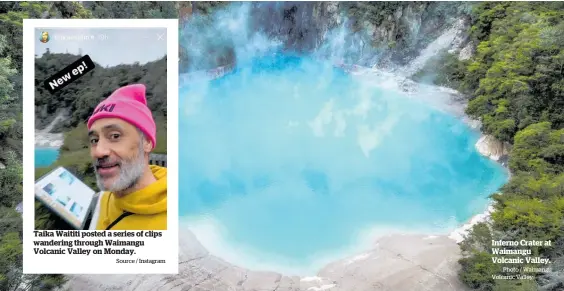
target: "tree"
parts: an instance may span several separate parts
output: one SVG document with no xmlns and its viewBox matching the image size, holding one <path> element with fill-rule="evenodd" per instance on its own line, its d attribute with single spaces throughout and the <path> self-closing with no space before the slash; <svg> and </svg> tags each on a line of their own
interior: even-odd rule
<svg viewBox="0 0 564 291">
<path fill-rule="evenodd" d="M 7 42 L 7 50 L 3 52 L 0 56 L 10 56 L 15 68 L 18 72 L 22 72 L 21 67 L 23 63 L 22 51 L 23 39 L 23 19 L 34 18 L 45 18 L 49 17 L 50 4 L 38 2 L 16 2 L 8 11 L 0 11 L 0 35 L 4 36 Z"/>
<path fill-rule="evenodd" d="M 564 145 L 564 141 L 562 138 L 564 135 L 564 129 L 558 130 L 551 130 L 551 122 L 543 122 L 530 125 L 516 134 L 514 147 L 512 151 L 512 158 L 509 163 L 511 170 L 515 172 L 530 172 L 548 174 L 557 174 L 564 170 L 562 160 L 563 153 L 561 150 Z"/>
<path fill-rule="evenodd" d="M 500 265 L 492 263 L 491 254 L 482 251 L 474 253 L 473 256 L 460 259 L 459 262 L 462 267 L 459 276 L 460 280 L 473 289 L 478 290 L 492 290 L 495 285 L 495 281 L 492 276 L 500 273 Z"/>
<path fill-rule="evenodd" d="M 86 9 L 77 1 L 57 1 L 52 4 L 50 11 L 51 15 L 57 18 L 92 18 L 92 13 L 90 10 Z"/>
</svg>

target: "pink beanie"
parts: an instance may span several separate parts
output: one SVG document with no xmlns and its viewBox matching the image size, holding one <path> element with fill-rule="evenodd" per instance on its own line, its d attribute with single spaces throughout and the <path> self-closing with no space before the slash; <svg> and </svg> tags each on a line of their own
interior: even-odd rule
<svg viewBox="0 0 564 291">
<path fill-rule="evenodd" d="M 89 130 L 94 122 L 99 119 L 106 118 L 119 118 L 137 127 L 149 138 L 152 143 L 153 149 L 156 145 L 156 126 L 152 116 L 151 110 L 147 107 L 146 96 L 146 87 L 142 84 L 134 84 L 119 88 L 97 106 L 88 121 L 87 126 Z"/>
</svg>

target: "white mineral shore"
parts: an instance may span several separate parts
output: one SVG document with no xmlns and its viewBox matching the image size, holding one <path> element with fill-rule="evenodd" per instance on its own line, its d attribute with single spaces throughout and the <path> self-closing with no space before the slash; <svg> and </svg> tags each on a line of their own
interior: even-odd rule
<svg viewBox="0 0 564 291">
<path fill-rule="evenodd" d="M 486 210 L 482 213 L 478 214 L 474 216 L 465 224 L 452 231 L 448 237 L 459 243 L 463 241 L 473 227 L 475 225 L 482 222 L 490 222 L 491 214 L 494 210 L 494 206 L 490 204 Z"/>
<path fill-rule="evenodd" d="M 379 238 L 370 250 L 358 255 L 331 263 L 318 272 L 317 276 L 311 277 L 285 276 L 274 272 L 252 271 L 230 264 L 210 254 L 189 230 L 183 229 L 180 233 L 179 257 L 180 262 L 178 275 L 69 275 L 69 280 L 62 290 L 132 290 L 210 291 L 283 290 L 306 291 L 404 290 L 466 290 L 457 279 L 457 272 L 459 268 L 457 261 L 460 257 L 459 247 L 454 240 L 442 235 L 433 236 L 425 235 L 392 235 Z"/>
<path fill-rule="evenodd" d="M 45 147 L 60 148 L 63 144 L 64 140 L 64 136 L 63 133 L 47 133 L 43 131 L 36 131 L 35 136 L 35 146 L 38 147 Z"/>
</svg>

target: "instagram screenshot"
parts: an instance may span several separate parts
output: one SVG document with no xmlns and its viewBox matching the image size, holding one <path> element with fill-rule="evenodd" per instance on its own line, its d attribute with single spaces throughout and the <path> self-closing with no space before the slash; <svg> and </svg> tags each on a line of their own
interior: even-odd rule
<svg viewBox="0 0 564 291">
<path fill-rule="evenodd" d="M 168 111 L 169 107 L 176 108 L 178 85 L 178 20 L 24 20 L 24 105 L 24 183 L 24 273 L 80 273 L 84 274 L 123 273 L 178 273 L 177 159 L 178 151 L 174 136 L 177 131 L 176 110 Z"/>
</svg>

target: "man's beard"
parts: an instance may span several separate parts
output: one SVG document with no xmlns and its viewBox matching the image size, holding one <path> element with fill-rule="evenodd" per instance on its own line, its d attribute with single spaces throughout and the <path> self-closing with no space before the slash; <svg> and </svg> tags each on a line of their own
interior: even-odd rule
<svg viewBox="0 0 564 291">
<path fill-rule="evenodd" d="M 119 192 L 124 191 L 131 188 L 135 186 L 142 176 L 147 166 L 144 159 L 144 153 L 142 145 L 140 145 L 139 150 L 136 156 L 129 160 L 121 160 L 119 167 L 120 170 L 118 175 L 112 183 L 106 188 L 104 185 L 104 179 L 100 176 L 96 170 L 95 171 L 97 182 L 98 188 L 102 191 Z"/>
</svg>

